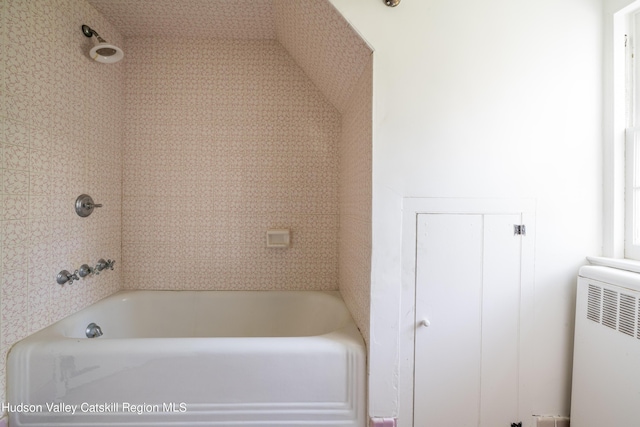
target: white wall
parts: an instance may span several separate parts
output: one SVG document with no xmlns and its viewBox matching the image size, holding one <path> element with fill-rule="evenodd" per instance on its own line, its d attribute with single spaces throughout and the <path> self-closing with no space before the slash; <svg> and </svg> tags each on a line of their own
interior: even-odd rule
<svg viewBox="0 0 640 427">
<path fill-rule="evenodd" d="M 404 0 L 397 8 L 387 8 L 381 0 L 330 0 L 374 48 L 373 217 L 370 376 L 370 414 L 376 416 L 398 416 L 398 334 L 400 313 L 401 207 L 403 197 L 464 197 L 535 198 L 537 202 L 535 377 L 532 413 L 563 414 L 569 413 L 575 276 L 586 254 L 600 254 L 602 242 L 602 99 L 601 94 L 602 0 L 542 0 L 535 2 L 515 2 L 511 0 Z"/>
</svg>

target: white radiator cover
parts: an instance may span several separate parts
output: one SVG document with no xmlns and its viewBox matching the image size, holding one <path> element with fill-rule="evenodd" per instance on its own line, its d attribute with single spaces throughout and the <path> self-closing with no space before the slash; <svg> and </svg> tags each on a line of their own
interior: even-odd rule
<svg viewBox="0 0 640 427">
<path fill-rule="evenodd" d="M 601 266 L 585 266 L 580 269 L 577 290 L 571 416 L 571 427 L 634 426 L 640 425 L 640 274 Z"/>
</svg>

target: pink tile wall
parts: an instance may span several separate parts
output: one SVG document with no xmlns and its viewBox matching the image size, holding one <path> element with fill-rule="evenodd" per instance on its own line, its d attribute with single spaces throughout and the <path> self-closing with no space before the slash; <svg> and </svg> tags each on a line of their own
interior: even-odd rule
<svg viewBox="0 0 640 427">
<path fill-rule="evenodd" d="M 84 263 L 94 264 L 101 257 L 121 260 L 121 131 L 124 81 L 122 64 L 106 65 L 93 62 L 86 56 L 91 43 L 79 30 L 83 23 L 89 24 L 110 42 L 122 43 L 117 31 L 83 0 L 50 0 L 45 2 L 0 0 L 0 152 L 0 345 L 0 401 L 4 401 L 6 354 L 11 345 L 29 334 L 62 318 L 119 289 L 119 269 L 72 285 L 61 287 L 54 280 L 61 269 L 74 270 Z M 75 198 L 84 191 L 105 206 L 88 218 L 78 218 L 73 209 Z"/>
<path fill-rule="evenodd" d="M 344 113 L 353 91 L 367 63 L 371 50 L 329 1 L 305 0 L 273 0 L 275 12 L 276 34 L 278 40 L 287 50 L 334 106 Z"/>
<path fill-rule="evenodd" d="M 372 51 L 334 7 L 327 1 L 305 0 L 296 1 L 274 0 L 277 39 L 286 49 L 328 99 L 342 113 L 341 134 L 339 148 L 339 244 L 338 279 L 340 291 L 365 339 L 368 344 L 369 334 L 371 232 L 371 216 L 372 84 Z"/>
<path fill-rule="evenodd" d="M 128 288 L 161 289 L 337 289 L 338 175 L 338 144 L 340 132 L 340 116 L 277 41 L 162 39 L 132 38 L 127 40 L 126 133 L 124 156 L 123 227 L 124 286 Z M 288 249 L 265 248 L 265 233 L 268 228 L 291 228 L 293 245 Z"/>
<path fill-rule="evenodd" d="M 353 91 L 342 117 L 339 163 L 339 210 L 340 214 L 339 237 L 339 289 L 367 343 L 369 342 L 371 241 L 372 155 L 372 60 L 371 56 Z"/>
</svg>

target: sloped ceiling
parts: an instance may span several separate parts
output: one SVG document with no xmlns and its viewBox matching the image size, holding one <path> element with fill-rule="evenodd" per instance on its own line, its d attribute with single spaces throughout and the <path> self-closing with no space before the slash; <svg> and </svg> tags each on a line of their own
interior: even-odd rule
<svg viewBox="0 0 640 427">
<path fill-rule="evenodd" d="M 125 37 L 172 37 L 210 39 L 277 39 L 325 96 L 339 111 L 344 112 L 352 92 L 368 61 L 372 51 L 333 6 L 326 0 L 113 0 L 86 0 L 92 5 Z M 107 39 L 109 34 L 100 34 Z"/>
<path fill-rule="evenodd" d="M 344 112 L 358 80 L 368 62 L 371 50 L 343 17 L 328 1 L 308 0 L 274 0 L 276 31 L 278 40 L 326 97 L 340 112 Z"/>
<path fill-rule="evenodd" d="M 88 0 L 106 19 L 116 27 L 124 37 L 183 37 L 229 39 L 274 39 L 276 35 L 274 20 L 272 0 Z"/>
</svg>

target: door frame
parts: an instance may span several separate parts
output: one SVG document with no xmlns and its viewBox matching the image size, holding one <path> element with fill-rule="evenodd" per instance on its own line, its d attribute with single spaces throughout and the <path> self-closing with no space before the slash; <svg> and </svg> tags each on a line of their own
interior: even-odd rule
<svg viewBox="0 0 640 427">
<path fill-rule="evenodd" d="M 414 373 L 415 330 L 417 325 L 415 317 L 417 220 L 419 214 L 521 214 L 523 222 L 526 226 L 526 235 L 522 240 L 521 289 L 520 314 L 520 334 L 519 407 L 518 412 L 524 427 L 530 427 L 532 420 L 532 388 L 533 362 L 532 355 L 534 310 L 535 248 L 535 219 L 536 203 L 535 199 L 452 198 L 426 198 L 404 197 L 402 209 L 403 221 L 402 225 L 401 296 L 401 309 L 399 323 L 399 369 L 398 373 L 399 403 L 398 427 L 413 427 Z"/>
</svg>

